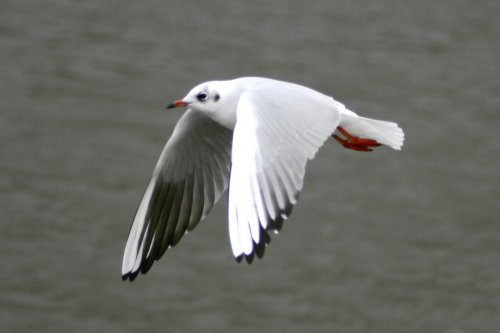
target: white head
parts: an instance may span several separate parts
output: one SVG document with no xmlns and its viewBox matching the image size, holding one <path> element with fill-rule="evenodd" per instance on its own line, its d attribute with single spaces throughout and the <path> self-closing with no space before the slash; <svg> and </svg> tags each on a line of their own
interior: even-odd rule
<svg viewBox="0 0 500 333">
<path fill-rule="evenodd" d="M 182 99 L 174 101 L 166 107 L 169 108 L 174 108 L 184 106 L 188 106 L 189 108 L 202 113 L 225 126 L 230 128 L 233 127 L 236 120 L 236 111 L 237 105 L 242 89 L 239 89 L 239 85 L 231 84 L 232 81 L 209 81 L 201 84 L 195 87 Z"/>
</svg>

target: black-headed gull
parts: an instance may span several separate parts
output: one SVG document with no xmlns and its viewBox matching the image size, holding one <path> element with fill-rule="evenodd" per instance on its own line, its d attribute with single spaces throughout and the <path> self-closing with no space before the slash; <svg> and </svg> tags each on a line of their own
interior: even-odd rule
<svg viewBox="0 0 500 333">
<path fill-rule="evenodd" d="M 233 255 L 239 262 L 243 257 L 250 263 L 254 256 L 261 258 L 270 239 L 268 231 L 280 229 L 284 220 L 289 216 L 302 188 L 306 164 L 330 136 L 347 148 L 367 152 L 382 144 L 400 151 L 405 134 L 396 123 L 360 117 L 333 98 L 306 87 L 291 83 L 256 77 L 246 77 L 227 81 L 211 81 L 196 86 L 183 99 L 172 102 L 167 108 L 186 106 L 187 110 L 180 119 L 161 154 L 137 211 L 125 249 L 122 267 L 122 278 L 133 280 L 139 272 L 146 273 L 168 248 L 177 244 L 184 234 L 193 229 L 207 214 L 229 185 L 228 220 L 230 241 Z"/>
</svg>

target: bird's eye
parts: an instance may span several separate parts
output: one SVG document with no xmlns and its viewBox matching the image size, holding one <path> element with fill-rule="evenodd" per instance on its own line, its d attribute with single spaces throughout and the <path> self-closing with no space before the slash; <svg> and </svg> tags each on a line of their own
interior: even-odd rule
<svg viewBox="0 0 500 333">
<path fill-rule="evenodd" d="M 199 92 L 197 96 L 197 99 L 200 101 L 205 101 L 207 99 L 208 95 L 204 92 Z"/>
</svg>

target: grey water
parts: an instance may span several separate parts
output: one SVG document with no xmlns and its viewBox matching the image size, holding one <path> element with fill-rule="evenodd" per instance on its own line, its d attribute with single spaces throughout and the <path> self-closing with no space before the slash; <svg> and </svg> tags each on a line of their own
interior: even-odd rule
<svg viewBox="0 0 500 333">
<path fill-rule="evenodd" d="M 399 1 L 393 0 L 355 1 L 145 1 L 5 0 L 0 2 L 0 321 L 1 332 L 258 332 L 500 332 L 500 56 L 500 3 L 495 0 L 473 1 Z M 350 152 L 330 139 L 309 164 L 301 199 L 280 234 L 274 236 L 264 258 L 250 265 L 236 263 L 231 255 L 225 216 L 225 197 L 199 226 L 153 266 L 152 270 L 131 283 L 120 281 L 121 258 L 133 215 L 156 161 L 182 110 L 164 111 L 164 107 L 202 81 L 257 75 L 300 83 L 333 96 L 364 116 L 397 121 L 406 132 L 406 142 L 400 153 L 384 147 L 370 153 Z"/>
</svg>

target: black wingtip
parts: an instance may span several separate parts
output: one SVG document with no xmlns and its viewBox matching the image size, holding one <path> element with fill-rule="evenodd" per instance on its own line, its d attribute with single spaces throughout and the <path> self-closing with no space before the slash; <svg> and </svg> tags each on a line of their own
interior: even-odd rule
<svg viewBox="0 0 500 333">
<path fill-rule="evenodd" d="M 256 256 L 259 260 L 260 259 L 264 256 L 265 250 L 267 246 L 271 241 L 271 238 L 267 230 L 265 230 L 261 228 L 260 230 L 261 232 L 260 239 L 259 243 L 254 243 L 254 247 L 252 252 L 248 255 L 244 254 L 244 253 L 236 257 L 235 256 L 236 263 L 241 263 L 245 258 L 246 263 L 250 265 L 251 264 L 252 264 Z"/>
<path fill-rule="evenodd" d="M 265 250 L 268 245 L 271 242 L 271 238 L 269 234 L 266 230 L 262 229 L 261 230 L 260 241 L 257 245 L 256 243 L 254 248 L 256 256 L 260 259 L 264 256 Z"/>
<path fill-rule="evenodd" d="M 151 268 L 155 260 L 149 260 L 147 261 L 143 261 L 143 262 L 140 267 L 140 271 L 142 274 L 146 274 Z"/>
<path fill-rule="evenodd" d="M 130 280 L 130 282 L 134 281 L 138 275 L 139 273 L 139 271 L 134 271 L 136 272 L 130 272 L 123 274 L 122 275 L 122 281 Z"/>
<path fill-rule="evenodd" d="M 250 255 L 246 255 L 244 256 L 247 263 L 248 264 L 252 264 L 254 257 L 254 253 L 253 251 Z"/>
</svg>

